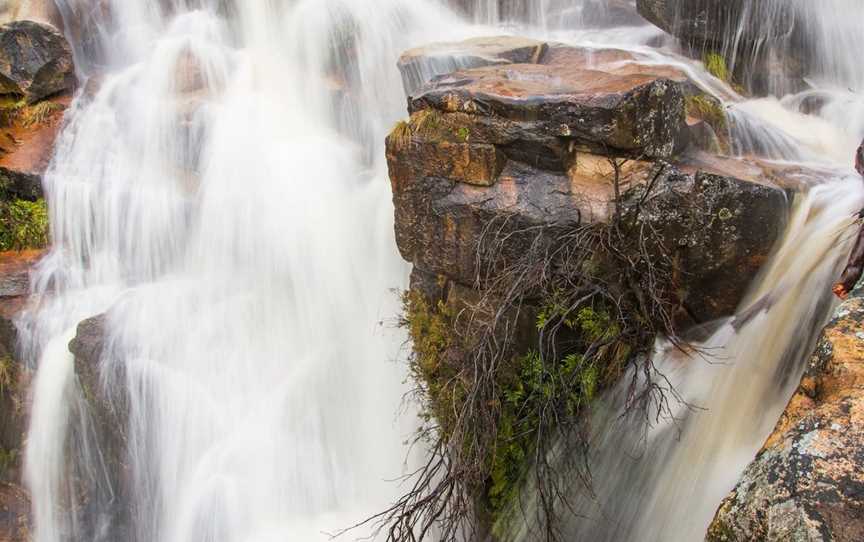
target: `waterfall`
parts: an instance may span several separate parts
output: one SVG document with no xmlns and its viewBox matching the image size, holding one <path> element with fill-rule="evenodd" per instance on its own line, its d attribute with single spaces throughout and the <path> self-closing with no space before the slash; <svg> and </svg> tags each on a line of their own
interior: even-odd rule
<svg viewBox="0 0 864 542">
<path fill-rule="evenodd" d="M 560 0 L 57 0 L 84 85 L 75 97 L 45 181 L 54 245 L 33 276 L 39 307 L 21 317 L 24 353 L 38 369 L 25 463 L 26 481 L 32 495 L 36 542 L 251 542 L 319 540 L 386 507 L 402 489 L 391 480 L 407 471 L 404 442 L 414 428 L 411 415 L 399 415 L 408 386 L 399 359 L 405 336 L 391 324 L 400 309 L 393 289 L 405 286 L 408 270 L 395 251 L 391 197 L 384 164 L 383 138 L 406 108 L 396 62 L 401 51 L 424 43 L 515 31 L 576 43 L 623 46 L 687 68 L 726 98 L 736 95 L 693 62 L 648 48 L 660 31 L 612 17 L 612 2 Z M 658 344 L 657 364 L 686 399 L 675 416 L 634 435 L 627 432 L 633 420 L 618 420 L 620 390 L 611 390 L 594 412 L 593 468 L 596 500 L 571 484 L 582 517 L 565 526 L 573 540 L 699 540 L 717 505 L 761 445 L 800 377 L 806 353 L 831 305 L 825 293 L 845 250 L 841 238 L 864 194 L 850 167 L 851 150 L 864 134 L 861 74 L 852 51 L 861 50 L 864 9 L 856 0 L 795 1 L 820 68 L 811 74 L 814 88 L 800 94 L 730 102 L 735 154 L 817 164 L 834 180 L 813 188 L 797 200 L 782 243 L 748 300 L 771 299 L 769 310 L 719 324 L 700 349 L 715 356 L 684 356 Z M 81 320 L 105 314 L 100 386 L 128 391 L 122 488 L 110 481 L 110 451 L 102 448 L 67 346 Z M 817 95 L 819 110 L 805 117 L 801 104 Z M 633 11 L 633 2 L 621 0 L 621 13 Z"/>
<path fill-rule="evenodd" d="M 443 37 L 462 38 L 460 22 L 441 6 L 421 0 L 307 0 L 292 2 L 115 0 L 108 2 L 60 1 L 71 34 L 86 28 L 88 42 L 75 42 L 81 72 L 91 77 L 76 99 L 45 180 L 55 246 L 37 270 L 36 293 L 43 298 L 39 311 L 25 316 L 25 350 L 40 359 L 26 462 L 38 542 L 99 540 L 188 541 L 313 540 L 350 525 L 388 504 L 399 487 L 389 481 L 401 475 L 411 416 L 397 417 L 405 387 L 402 366 L 395 363 L 405 338 L 391 323 L 400 310 L 394 289 L 404 285 L 408 271 L 394 247 L 391 200 L 383 157 L 383 136 L 403 113 L 404 103 L 396 61 L 401 50 Z M 89 419 L 66 347 L 79 321 L 106 312 L 102 387 L 128 390 L 127 455 L 121 457 L 127 490 L 103 482 L 113 460 L 92 436 L 98 421 Z M 78 495 L 83 477 L 94 494 Z"/>
</svg>

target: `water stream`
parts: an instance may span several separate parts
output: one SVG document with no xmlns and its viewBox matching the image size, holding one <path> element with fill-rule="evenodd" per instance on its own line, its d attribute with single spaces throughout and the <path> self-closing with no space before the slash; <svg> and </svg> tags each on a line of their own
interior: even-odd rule
<svg viewBox="0 0 864 542">
<path fill-rule="evenodd" d="M 86 87 L 77 94 L 45 180 L 55 244 L 34 275 L 39 307 L 22 318 L 25 352 L 38 367 L 25 476 L 34 501 L 35 542 L 117 541 L 117 494 L 97 483 L 99 495 L 76 495 L 75 477 L 101 478 L 107 460 L 94 441 L 67 345 L 81 320 L 106 313 L 104 386 L 130 389 L 127 467 L 131 513 L 122 540 L 142 542 L 252 542 L 317 540 L 386 506 L 401 489 L 390 481 L 406 469 L 403 441 L 412 429 L 411 415 L 399 416 L 405 376 L 398 360 L 404 336 L 387 323 L 400 311 L 393 289 L 405 286 L 408 270 L 394 249 L 393 213 L 383 154 L 383 136 L 404 113 L 404 95 L 395 62 L 402 50 L 429 42 L 511 31 L 589 45 L 618 45 L 686 66 L 710 85 L 724 85 L 673 52 L 648 49 L 661 32 L 647 25 L 599 24 L 594 0 L 530 0 L 503 14 L 496 0 L 473 0 L 469 17 L 433 0 L 58 0 Z M 783 245 L 751 296 L 752 301 L 783 286 L 769 309 L 739 330 L 723 323 L 704 346 L 720 354 L 721 364 L 657 353 L 662 366 L 691 404 L 706 409 L 678 411 L 679 424 L 651 427 L 645 439 L 630 439 L 625 430 L 598 433 L 596 480 L 599 498 L 582 503 L 589 520 L 569 525 L 574 540 L 698 540 L 717 505 L 769 432 L 797 381 L 805 353 L 830 306 L 824 293 L 844 252 L 839 240 L 864 196 L 847 159 L 864 132 L 864 108 L 857 79 L 838 45 L 813 51 L 835 60 L 813 76 L 824 103 L 815 116 L 799 113 L 803 94 L 729 104 L 738 129 L 739 151 L 789 161 L 818 162 L 832 180 L 811 190 L 797 201 Z M 850 0 L 832 0 L 810 30 L 817 42 L 832 17 L 850 13 L 864 19 L 864 8 Z M 615 392 L 597 412 L 595 426 L 615 428 Z M 837 30 L 844 39 L 860 40 L 860 26 L 846 22 Z M 638 456 L 604 453 L 641 447 Z"/>
</svg>

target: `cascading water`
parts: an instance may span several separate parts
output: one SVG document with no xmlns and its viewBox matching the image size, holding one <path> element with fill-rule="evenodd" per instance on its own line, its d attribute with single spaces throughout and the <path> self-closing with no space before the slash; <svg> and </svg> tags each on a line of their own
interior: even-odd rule
<svg viewBox="0 0 864 542">
<path fill-rule="evenodd" d="M 553 31 L 556 39 L 634 47 L 661 62 L 681 64 L 682 60 L 644 47 L 660 32 L 647 26 L 598 30 L 587 24 L 613 7 L 594 0 L 469 1 L 395 0 L 309 0 L 254 2 L 243 0 L 56 0 L 75 49 L 80 74 L 91 79 L 74 103 L 46 181 L 55 246 L 35 276 L 41 306 L 23 318 L 26 353 L 39 364 L 26 462 L 36 519 L 35 541 L 132 540 L 143 542 L 315 540 L 384 507 L 400 488 L 384 481 L 400 474 L 408 425 L 393 424 L 403 389 L 399 367 L 391 364 L 403 337 L 378 323 L 398 313 L 391 289 L 404 283 L 407 271 L 396 256 L 382 146 L 383 136 L 405 107 L 395 61 L 402 50 L 425 43 L 494 32 L 493 25 L 531 23 L 530 33 Z M 677 423 L 649 428 L 645 441 L 628 437 L 625 421 L 615 423 L 615 391 L 596 417 L 595 466 L 596 498 L 579 501 L 584 518 L 566 526 L 575 540 L 698 540 L 717 505 L 771 429 L 801 371 L 801 360 L 830 305 L 815 292 L 825 291 L 843 251 L 839 238 L 862 197 L 846 168 L 798 200 L 785 240 L 751 298 L 771 297 L 770 307 L 738 328 L 726 322 L 702 346 L 722 363 L 658 352 L 658 364 L 695 410 L 681 409 Z M 813 75 L 820 88 L 799 95 L 731 105 L 737 153 L 844 166 L 864 130 L 864 107 L 841 107 L 862 102 L 848 43 L 858 43 L 864 9 L 851 0 L 833 0 L 820 8 L 802 0 L 789 3 L 809 16 L 813 55 L 825 60 Z M 126 503 L 104 482 L 107 458 L 96 442 L 66 346 L 82 319 L 106 312 L 103 387 L 130 390 Z M 468 6 L 479 28 L 466 25 L 443 4 Z M 736 95 L 689 62 L 686 67 L 724 96 Z M 91 478 L 97 495 L 77 495 L 77 478 Z M 819 97 L 816 117 L 799 113 L 811 94 Z M 819 42 L 829 27 L 843 38 Z M 609 452 L 638 449 L 639 458 Z"/>
<path fill-rule="evenodd" d="M 37 541 L 129 540 L 152 541 L 310 540 L 346 526 L 387 505 L 396 487 L 388 480 L 400 475 L 410 426 L 394 424 L 403 391 L 403 373 L 392 363 L 404 338 L 380 323 L 399 313 L 393 289 L 404 283 L 406 271 L 394 248 L 391 201 L 383 165 L 383 134 L 402 114 L 403 95 L 395 64 L 400 50 L 445 36 L 462 37 L 460 22 L 441 6 L 425 1 L 308 0 L 295 2 L 133 1 L 89 2 L 69 0 L 59 3 L 70 29 L 88 28 L 90 42 L 76 44 L 81 71 L 94 76 L 74 104 L 46 179 L 55 247 L 38 269 L 36 292 L 44 297 L 38 312 L 24 318 L 30 353 L 41 356 L 27 456 L 27 480 L 33 495 Z M 103 483 L 111 458 L 94 443 L 66 347 L 79 320 L 106 312 L 102 386 L 129 391 L 125 490 Z M 79 495 L 81 478 L 92 479 L 90 495 Z"/>
</svg>

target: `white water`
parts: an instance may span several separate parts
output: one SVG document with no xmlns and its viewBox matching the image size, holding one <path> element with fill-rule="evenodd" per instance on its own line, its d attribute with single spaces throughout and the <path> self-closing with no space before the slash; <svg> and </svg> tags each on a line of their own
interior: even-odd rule
<svg viewBox="0 0 864 542">
<path fill-rule="evenodd" d="M 34 500 L 36 542 L 118 540 L 112 488 L 102 489 L 83 513 L 62 512 L 78 501 L 69 465 L 80 465 L 95 479 L 104 467 L 100 449 L 93 446 L 65 347 L 79 320 L 108 311 L 108 365 L 123 363 L 126 381 L 103 384 L 132 390 L 129 434 L 132 531 L 122 538 L 146 542 L 316 540 L 385 506 L 401 488 L 385 480 L 403 473 L 403 440 L 410 431 L 410 415 L 395 422 L 404 388 L 397 358 L 403 336 L 381 323 L 399 312 L 392 288 L 403 286 L 408 271 L 396 254 L 382 145 L 384 135 L 405 109 L 395 61 L 402 50 L 425 43 L 491 33 L 501 16 L 494 1 L 477 1 L 476 21 L 488 26 L 470 27 L 433 0 L 107 0 L 57 0 L 75 46 L 80 74 L 100 76 L 76 101 L 46 180 L 55 246 L 38 271 L 35 291 L 44 296 L 41 309 L 23 320 L 30 333 L 25 350 L 40 361 L 27 459 L 27 480 Z M 653 430 L 683 471 L 658 479 L 642 464 L 643 489 L 632 498 L 643 507 L 627 515 L 625 532 L 675 532 L 688 541 L 758 447 L 796 380 L 792 370 L 778 391 L 754 389 L 742 406 L 765 414 L 748 425 L 727 418 L 723 433 L 693 416 L 693 446 L 666 440 L 662 427 Z M 759 362 L 768 384 L 779 347 L 759 344 L 769 334 L 791 342 L 795 321 L 816 310 L 789 295 L 743 330 L 766 354 L 757 356 L 726 328 L 711 340 L 740 362 L 721 367 L 693 361 L 671 372 L 694 403 L 710 395 L 712 411 L 736 397 L 749 371 L 722 371 Z M 784 101 L 741 104 L 754 123 L 748 134 L 767 131 L 793 149 L 766 154 L 783 159 L 818 159 L 841 163 L 864 123 L 823 107 L 819 120 L 796 113 L 793 96 Z M 803 204 L 794 233 L 813 245 L 790 251 L 819 267 L 806 290 L 793 276 L 781 280 L 814 301 L 834 269 L 826 253 L 858 199 L 838 197 L 836 183 L 813 192 Z M 659 33 L 653 28 L 559 29 L 576 20 L 581 0 L 535 0 L 511 19 L 558 27 L 555 37 L 582 43 L 613 43 L 640 48 Z M 719 435 L 730 453 L 713 459 L 697 486 L 681 484 L 703 462 L 697 452 L 712 442 L 706 435 Z M 673 510 L 695 500 L 691 528 L 678 530 Z M 798 129 L 818 121 L 821 132 Z M 798 273 L 810 267 L 794 260 Z M 778 272 L 791 267 L 777 259 Z M 615 485 L 611 475 L 597 481 Z"/>
<path fill-rule="evenodd" d="M 457 18 L 433 3 L 420 0 L 310 0 L 293 2 L 137 1 L 85 2 L 71 0 L 60 5 L 70 27 L 79 24 L 96 31 L 100 42 L 77 48 L 83 71 L 100 75 L 76 101 L 46 180 L 55 247 L 38 269 L 36 292 L 46 296 L 40 311 L 31 317 L 28 351 L 41 356 L 27 456 L 27 479 L 35 505 L 36 542 L 130 539 L 149 542 L 317 540 L 386 506 L 399 488 L 389 481 L 401 474 L 411 417 L 397 418 L 405 386 L 397 355 L 405 338 L 388 324 L 400 310 L 393 289 L 404 285 L 408 269 L 396 253 L 388 182 L 383 162 L 383 137 L 405 108 L 395 62 L 401 50 L 441 37 L 465 35 Z M 87 435 L 87 418 L 79 412 L 67 345 L 79 320 L 107 311 L 107 366 L 123 364 L 125 382 L 103 377 L 105 387 L 130 389 L 128 480 L 132 522 L 129 533 L 120 535 L 118 488 L 96 484 L 95 495 L 77 496 L 69 465 L 79 465 L 99 479 L 109 460 Z"/>
</svg>

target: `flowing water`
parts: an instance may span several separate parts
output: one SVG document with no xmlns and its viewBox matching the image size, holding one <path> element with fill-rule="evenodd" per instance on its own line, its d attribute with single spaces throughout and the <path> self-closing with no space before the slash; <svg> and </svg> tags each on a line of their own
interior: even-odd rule
<svg viewBox="0 0 864 542">
<path fill-rule="evenodd" d="M 595 0 L 530 0 L 503 11 L 496 0 L 472 0 L 469 18 L 434 0 L 57 0 L 84 85 L 73 105 L 45 180 L 55 246 L 37 269 L 34 289 L 41 303 L 21 319 L 25 353 L 38 367 L 25 473 L 33 498 L 36 542 L 90 541 L 199 542 L 313 541 L 385 507 L 401 488 L 387 480 L 402 474 L 411 415 L 399 416 L 404 374 L 396 360 L 404 337 L 386 323 L 400 310 L 391 289 L 404 286 L 408 270 L 396 254 L 383 153 L 383 136 L 404 113 L 404 95 L 395 63 L 401 50 L 425 43 L 515 30 L 585 44 L 618 44 L 679 65 L 682 57 L 645 47 L 661 33 L 646 25 L 621 27 L 621 12 Z M 830 305 L 822 298 L 844 249 L 838 241 L 862 197 L 846 161 L 864 129 L 855 71 L 840 59 L 814 74 L 823 105 L 814 117 L 798 113 L 804 94 L 732 105 L 738 151 L 787 160 L 820 161 L 834 179 L 799 198 L 785 240 L 751 299 L 774 291 L 771 307 L 737 330 L 727 322 L 704 344 L 722 363 L 657 353 L 661 365 L 694 409 L 678 412 L 678 424 L 652 427 L 644 440 L 630 441 L 619 431 L 598 434 L 597 451 L 643 446 L 638 457 L 609 454 L 594 469 L 599 498 L 582 503 L 589 520 L 569 526 L 576 540 L 698 540 L 709 516 L 768 434 L 801 372 L 801 360 Z M 113 458 L 96 440 L 98 421 L 89 417 L 67 347 L 80 320 L 106 313 L 102 387 L 129 390 L 128 456 L 122 457 L 125 492 L 104 482 Z M 685 64 L 707 87 L 736 95 L 693 62 Z M 858 4 L 838 0 L 828 3 L 853 14 L 864 16 Z M 607 411 L 598 407 L 597 427 L 616 412 L 612 393 Z M 837 48 L 821 46 L 817 54 L 845 59 Z M 820 18 L 811 30 L 814 40 L 830 26 Z M 856 27 L 844 22 L 844 40 Z M 80 495 L 82 479 L 91 492 Z"/>
</svg>

